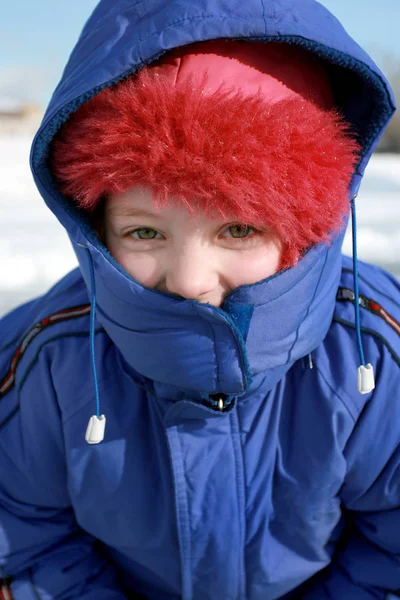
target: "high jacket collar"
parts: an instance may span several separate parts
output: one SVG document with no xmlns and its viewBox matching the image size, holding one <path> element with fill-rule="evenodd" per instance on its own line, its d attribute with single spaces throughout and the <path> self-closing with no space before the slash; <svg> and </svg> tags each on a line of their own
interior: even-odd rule
<svg viewBox="0 0 400 600">
<path fill-rule="evenodd" d="M 193 396 L 206 396 L 213 394 L 240 395 L 249 390 L 255 376 L 262 376 L 264 389 L 270 389 L 284 374 L 294 362 L 314 350 L 324 338 L 331 322 L 341 265 L 340 237 L 329 247 L 321 245 L 309 251 L 297 267 L 255 284 L 242 286 L 231 293 L 220 308 L 190 300 L 183 300 L 144 287 L 124 273 L 112 259 L 91 244 L 85 247 L 77 246 L 77 254 L 83 273 L 88 273 L 90 259 L 94 264 L 97 318 L 121 352 L 127 364 L 139 374 L 156 382 L 185 390 Z"/>
</svg>

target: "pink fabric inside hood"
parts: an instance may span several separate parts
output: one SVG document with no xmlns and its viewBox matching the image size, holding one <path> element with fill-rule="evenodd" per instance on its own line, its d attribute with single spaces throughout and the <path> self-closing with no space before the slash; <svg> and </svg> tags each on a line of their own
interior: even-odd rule
<svg viewBox="0 0 400 600">
<path fill-rule="evenodd" d="M 310 100 L 323 109 L 330 110 L 334 104 L 330 83 L 322 63 L 317 57 L 297 46 L 279 43 L 244 42 L 218 39 L 205 42 L 201 42 L 175 49 L 160 59 L 152 68 L 171 79 L 172 84 L 182 83 L 190 75 L 200 78 L 206 71 L 208 75 L 208 87 L 204 90 L 204 94 L 211 94 L 224 83 L 228 89 L 241 90 L 244 96 L 252 97 L 259 91 L 269 103 L 276 103 L 284 99 L 298 97 Z"/>
</svg>

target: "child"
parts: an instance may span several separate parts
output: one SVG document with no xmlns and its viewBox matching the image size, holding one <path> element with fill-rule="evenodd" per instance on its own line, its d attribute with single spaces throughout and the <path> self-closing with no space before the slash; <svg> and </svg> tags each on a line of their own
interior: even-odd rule
<svg viewBox="0 0 400 600">
<path fill-rule="evenodd" d="M 392 95 L 381 72 L 318 2 L 251 0 L 246 3 L 102 0 L 85 26 L 32 146 L 32 170 L 42 197 L 67 230 L 81 265 L 42 297 L 16 309 L 3 319 L 0 392 L 0 562 L 4 593 L 18 600 L 40 599 L 271 600 L 279 598 L 313 600 L 383 600 L 400 588 L 400 496 L 399 301 L 399 286 L 390 275 L 377 268 L 340 256 L 344 229 L 366 165 L 394 109 Z"/>
</svg>

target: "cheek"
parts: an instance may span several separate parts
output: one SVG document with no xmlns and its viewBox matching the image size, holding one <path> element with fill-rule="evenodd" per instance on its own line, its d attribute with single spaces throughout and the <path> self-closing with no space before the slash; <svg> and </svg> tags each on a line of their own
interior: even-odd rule
<svg viewBox="0 0 400 600">
<path fill-rule="evenodd" d="M 155 287 L 158 281 L 160 268 L 157 260 L 153 254 L 144 252 L 132 252 L 117 243 L 113 243 L 110 239 L 107 246 L 110 253 L 129 275 L 143 285 L 150 288 Z"/>
<path fill-rule="evenodd" d="M 237 287 L 241 285 L 256 283 L 273 275 L 279 271 L 281 260 L 281 249 L 279 244 L 271 244 L 266 248 L 258 249 L 252 252 L 237 253 L 231 268 L 232 275 L 232 283 L 233 287 Z"/>
</svg>

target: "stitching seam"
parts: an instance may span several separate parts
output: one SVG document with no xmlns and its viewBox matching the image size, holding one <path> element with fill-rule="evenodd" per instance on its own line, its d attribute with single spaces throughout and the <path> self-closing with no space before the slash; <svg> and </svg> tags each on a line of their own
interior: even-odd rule
<svg viewBox="0 0 400 600">
<path fill-rule="evenodd" d="M 266 35 L 267 33 L 267 26 L 265 16 L 265 7 L 264 0 L 261 0 L 262 8 L 262 18 L 264 22 L 264 31 Z"/>
<path fill-rule="evenodd" d="M 346 403 L 337 390 L 335 390 L 329 382 L 327 378 L 322 370 L 320 366 L 317 365 L 315 360 L 314 367 L 321 377 L 332 393 L 340 402 L 345 408 L 351 417 L 355 424 L 358 416 L 358 412 L 354 410 L 354 408 L 350 409 L 349 404 L 353 405 L 351 399 L 342 389 L 340 390 L 343 394 L 348 399 L 348 403 Z"/>
<path fill-rule="evenodd" d="M 238 503 L 238 507 L 241 541 L 241 547 L 245 547 L 246 533 L 246 520 L 245 515 L 246 507 L 244 465 L 243 449 L 240 438 L 240 430 L 238 408 L 230 413 L 230 424 L 232 444 L 235 461 L 236 480 Z M 247 587 L 246 574 L 246 565 L 245 552 L 242 552 L 240 557 L 239 578 L 239 589 L 240 597 L 247 597 L 246 591 Z"/>
</svg>

